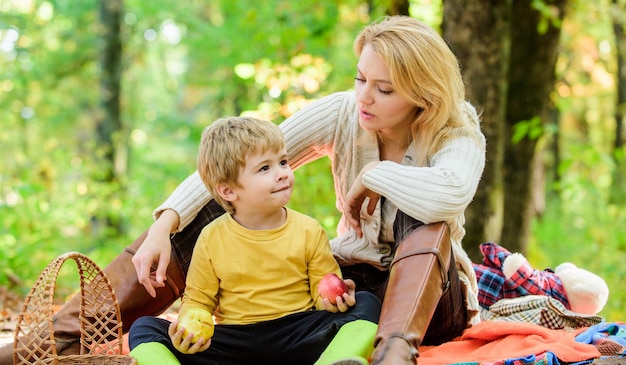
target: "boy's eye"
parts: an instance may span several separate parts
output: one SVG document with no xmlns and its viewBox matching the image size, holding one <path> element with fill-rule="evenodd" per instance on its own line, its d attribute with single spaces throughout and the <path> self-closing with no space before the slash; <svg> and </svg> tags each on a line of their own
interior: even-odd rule
<svg viewBox="0 0 626 365">
<path fill-rule="evenodd" d="M 269 166 L 267 165 L 262 166 L 259 170 L 260 171 L 265 171 L 269 170 Z"/>
<path fill-rule="evenodd" d="M 284 159 L 286 160 L 281 160 L 280 163 L 281 166 L 285 166 L 288 165 L 288 160 Z"/>
</svg>

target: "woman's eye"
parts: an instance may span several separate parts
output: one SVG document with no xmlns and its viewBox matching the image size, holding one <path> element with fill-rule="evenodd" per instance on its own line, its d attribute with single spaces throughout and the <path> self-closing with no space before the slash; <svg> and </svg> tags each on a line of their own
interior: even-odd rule
<svg viewBox="0 0 626 365">
<path fill-rule="evenodd" d="M 393 90 L 386 90 L 378 88 L 377 88 L 380 93 L 385 95 L 389 95 L 393 93 L 395 91 Z M 356 83 L 365 83 L 366 81 L 366 80 L 357 76 L 354 79 Z"/>
</svg>

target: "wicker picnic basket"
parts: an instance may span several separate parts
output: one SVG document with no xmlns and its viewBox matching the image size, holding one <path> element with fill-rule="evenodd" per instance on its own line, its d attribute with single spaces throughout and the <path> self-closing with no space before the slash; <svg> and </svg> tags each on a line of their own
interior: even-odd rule
<svg viewBox="0 0 626 365">
<path fill-rule="evenodd" d="M 122 355 L 123 337 L 121 315 L 117 299 L 108 279 L 98 266 L 89 258 L 77 252 L 68 252 L 57 257 L 42 272 L 27 296 L 17 322 L 14 338 L 14 364 L 83 364 L 87 365 L 96 364 L 102 365 L 137 364 L 137 360 L 128 355 Z M 80 322 L 80 355 L 58 355 L 53 326 L 53 303 L 56 280 L 61 267 L 67 259 L 75 260 L 80 277 L 81 301 L 79 318 Z"/>
</svg>

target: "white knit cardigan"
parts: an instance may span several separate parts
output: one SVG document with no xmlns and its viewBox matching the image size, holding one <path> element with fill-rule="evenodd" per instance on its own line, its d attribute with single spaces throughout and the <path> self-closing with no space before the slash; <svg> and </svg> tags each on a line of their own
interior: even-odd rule
<svg viewBox="0 0 626 365">
<path fill-rule="evenodd" d="M 464 288 L 470 323 L 477 323 L 479 310 L 475 273 L 470 260 L 461 243 L 465 234 L 464 223 L 464 211 L 473 198 L 485 165 L 485 139 L 480 130 L 479 119 L 474 108 L 468 102 L 463 102 L 466 116 L 476 131 L 473 138 L 466 130 L 460 130 L 429 158 L 429 167 L 416 167 L 417 159 L 412 156 L 412 146 L 408 149 L 407 154 L 401 164 L 385 160 L 364 175 L 362 184 L 386 198 L 385 208 L 381 209 L 380 202 L 373 216 L 366 216 L 363 221 L 364 238 L 359 239 L 346 226 L 343 217 L 337 230 L 339 235 L 330 243 L 340 263 L 368 262 L 384 269 L 390 262 L 388 245 L 383 237 L 388 237 L 397 209 L 425 223 L 444 221 L 449 225 L 454 254 L 461 281 Z M 376 144 L 357 143 L 364 132 L 358 124 L 357 104 L 354 92 L 338 92 L 311 103 L 284 121 L 280 126 L 285 135 L 290 165 L 294 169 L 326 155 L 331 159 L 337 208 L 342 211 L 345 196 L 361 169 L 369 162 L 379 160 L 379 150 Z M 196 171 L 180 184 L 166 201 L 153 212 L 156 219 L 164 209 L 172 209 L 178 213 L 180 218 L 179 231 L 191 222 L 198 212 L 211 198 Z"/>
</svg>

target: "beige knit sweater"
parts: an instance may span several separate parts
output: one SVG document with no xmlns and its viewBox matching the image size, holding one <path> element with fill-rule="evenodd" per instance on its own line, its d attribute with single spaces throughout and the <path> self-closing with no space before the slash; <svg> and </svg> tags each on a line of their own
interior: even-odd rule
<svg viewBox="0 0 626 365">
<path fill-rule="evenodd" d="M 429 167 L 416 167 L 417 159 L 412 156 L 412 145 L 401 164 L 385 160 L 364 175 L 363 184 L 386 198 L 384 205 L 379 204 L 372 217 L 365 215 L 363 221 L 364 238 L 360 239 L 346 226 L 343 216 L 337 230 L 338 236 L 330 242 L 338 261 L 343 264 L 348 263 L 367 262 L 380 268 L 388 267 L 391 260 L 389 246 L 393 239 L 392 227 L 397 208 L 426 224 L 444 220 L 450 227 L 454 253 L 461 280 L 465 290 L 468 313 L 475 324 L 478 320 L 477 288 L 475 274 L 470 260 L 460 243 L 466 232 L 463 227 L 465 220 L 464 211 L 473 198 L 483 171 L 485 162 L 485 140 L 480 130 L 479 119 L 474 108 L 469 103 L 463 102 L 467 117 L 478 132 L 479 138 L 472 138 L 464 130 L 446 141 L 439 151 L 429 156 Z M 341 211 L 346 194 L 362 168 L 369 162 L 379 160 L 378 145 L 357 143 L 364 132 L 359 125 L 356 99 L 354 92 L 339 92 L 315 101 L 290 117 L 280 125 L 285 135 L 292 169 L 327 155 L 331 159 L 337 208 Z M 197 213 L 210 199 L 210 195 L 196 172 L 176 188 L 172 194 L 154 213 L 156 218 L 165 209 L 174 209 L 180 216 L 179 231 L 191 222 Z"/>
</svg>

